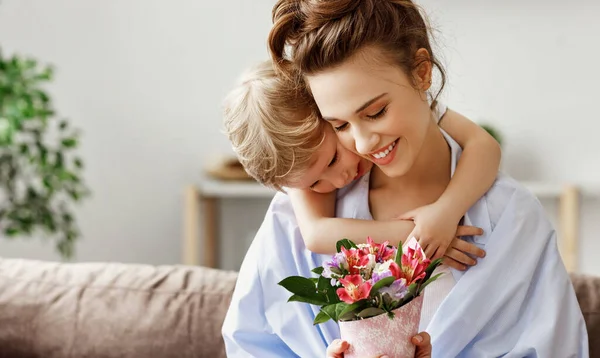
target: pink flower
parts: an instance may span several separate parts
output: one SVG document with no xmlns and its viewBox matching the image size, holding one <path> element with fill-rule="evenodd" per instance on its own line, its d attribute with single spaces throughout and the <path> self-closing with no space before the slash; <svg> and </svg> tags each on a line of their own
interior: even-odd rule
<svg viewBox="0 0 600 358">
<path fill-rule="evenodd" d="M 354 248 L 348 250 L 343 246 L 340 251 L 344 254 L 348 266 L 347 269 L 350 275 L 355 275 L 359 274 L 360 268 L 365 267 L 369 264 L 369 256 L 362 251 Z"/>
<path fill-rule="evenodd" d="M 403 278 L 407 280 L 408 286 L 418 280 L 423 279 L 426 275 L 426 270 L 429 264 L 430 264 L 430 260 L 426 259 L 423 250 L 417 243 L 415 247 L 408 247 L 404 252 L 401 259 L 401 271 L 400 276 L 396 278 Z"/>
<path fill-rule="evenodd" d="M 358 301 L 362 299 L 368 298 L 371 290 L 372 286 L 368 281 L 364 281 L 360 275 L 349 275 L 344 278 L 340 278 L 339 281 L 344 287 L 338 288 L 336 292 L 339 298 L 346 303 L 351 304 Z"/>
<path fill-rule="evenodd" d="M 390 241 L 386 241 L 381 244 L 375 243 L 371 237 L 367 237 L 367 245 L 361 245 L 363 253 L 368 254 L 374 254 L 376 258 L 376 262 L 380 263 L 394 258 L 396 251 L 395 249 L 388 247 Z"/>
</svg>

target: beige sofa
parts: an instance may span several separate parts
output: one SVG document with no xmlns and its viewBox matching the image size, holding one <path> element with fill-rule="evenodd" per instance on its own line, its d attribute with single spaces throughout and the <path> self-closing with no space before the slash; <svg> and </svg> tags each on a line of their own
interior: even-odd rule
<svg viewBox="0 0 600 358">
<path fill-rule="evenodd" d="M 225 357 L 220 330 L 235 283 L 236 273 L 199 267 L 110 264 L 64 264 L 24 260 L 0 259 L 0 358 L 83 358 L 87 357 L 116 358 L 150 358 Z M 573 281 L 589 329 L 591 357 L 600 358 L 600 278 L 575 275 Z"/>
</svg>

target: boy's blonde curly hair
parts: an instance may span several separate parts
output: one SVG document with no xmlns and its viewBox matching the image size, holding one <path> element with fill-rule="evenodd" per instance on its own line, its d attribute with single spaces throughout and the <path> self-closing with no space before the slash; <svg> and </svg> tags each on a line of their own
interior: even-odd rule
<svg viewBox="0 0 600 358">
<path fill-rule="evenodd" d="M 277 76 L 271 61 L 265 61 L 253 67 L 243 74 L 238 84 L 227 96 L 224 103 L 224 121 L 225 131 L 241 163 L 249 175 L 264 185 L 282 191 L 285 186 L 298 181 L 315 159 L 314 155 L 323 141 L 325 123 L 320 119 L 316 105 L 301 81 Z"/>
</svg>

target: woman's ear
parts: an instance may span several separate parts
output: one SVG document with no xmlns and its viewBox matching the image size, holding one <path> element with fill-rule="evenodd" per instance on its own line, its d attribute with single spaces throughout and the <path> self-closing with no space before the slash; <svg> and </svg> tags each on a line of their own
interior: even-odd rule
<svg viewBox="0 0 600 358">
<path fill-rule="evenodd" d="M 426 91 L 431 87 L 432 81 L 432 65 L 430 55 L 428 51 L 424 48 L 420 48 L 415 54 L 414 59 L 414 68 L 413 75 L 416 86 L 419 90 Z"/>
</svg>

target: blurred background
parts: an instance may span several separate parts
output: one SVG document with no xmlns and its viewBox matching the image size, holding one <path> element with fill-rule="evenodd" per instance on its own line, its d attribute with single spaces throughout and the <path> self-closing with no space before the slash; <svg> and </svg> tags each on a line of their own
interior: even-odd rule
<svg viewBox="0 0 600 358">
<path fill-rule="evenodd" d="M 194 1 L 190 0 L 148 1 L 5 0 L 0 2 L 0 48 L 5 61 L 10 64 L 13 54 L 54 66 L 54 76 L 43 85 L 59 118 L 67 118 L 69 125 L 80 130 L 76 148 L 64 148 L 79 155 L 84 166 L 77 178 L 85 183 L 91 194 L 72 207 L 81 236 L 67 240 L 74 243 L 73 261 L 116 261 L 154 264 L 201 263 L 210 247 L 205 246 L 207 224 L 217 244 L 214 264 L 226 269 L 237 269 L 268 207 L 270 193 L 251 184 L 207 179 L 207 169 L 233 153 L 221 129 L 221 101 L 243 69 L 267 57 L 266 38 L 271 25 L 270 12 L 275 0 Z M 435 30 L 436 46 L 450 77 L 443 99 L 448 106 L 479 123 L 489 125 L 502 135 L 503 170 L 532 188 L 557 226 L 562 225 L 561 200 L 565 187 L 574 186 L 576 194 L 568 198 L 573 213 L 566 222 L 575 240 L 575 271 L 600 275 L 600 152 L 598 106 L 600 75 L 600 22 L 600 2 L 592 0 L 559 1 L 421 0 Z M 46 222 L 47 232 L 6 232 L 0 240 L 0 256 L 48 260 L 63 260 Z M 203 193 L 210 196 L 215 211 L 208 213 L 197 197 Z M 27 227 L 26 217 L 16 220 Z"/>
</svg>

